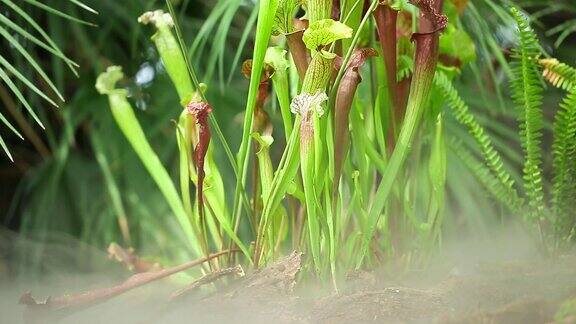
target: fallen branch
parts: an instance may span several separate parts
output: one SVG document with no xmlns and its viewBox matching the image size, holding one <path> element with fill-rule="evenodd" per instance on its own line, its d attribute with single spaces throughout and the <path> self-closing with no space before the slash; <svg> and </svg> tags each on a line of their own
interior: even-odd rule
<svg viewBox="0 0 576 324">
<path fill-rule="evenodd" d="M 207 274 L 200 278 L 194 281 L 187 286 L 175 292 L 171 296 L 171 300 L 176 300 L 188 294 L 199 287 L 213 282 L 223 277 L 228 275 L 232 275 L 236 274 L 240 276 L 244 276 L 244 270 L 239 264 L 234 267 L 228 268 L 215 271 L 211 273 Z"/>
<path fill-rule="evenodd" d="M 34 299 L 30 292 L 24 293 L 20 299 L 20 304 L 27 305 L 27 311 L 32 311 L 34 316 L 45 315 L 48 311 L 49 315 L 58 316 L 63 316 L 76 311 L 101 303 L 121 294 L 154 281 L 158 280 L 202 264 L 210 260 L 226 254 L 230 251 L 225 250 L 210 255 L 206 257 L 198 259 L 179 265 L 161 270 L 135 274 L 122 283 L 112 287 L 101 288 L 76 294 L 69 295 L 65 295 L 58 297 L 48 297 L 45 301 L 41 302 Z M 34 320 L 32 317 L 27 319 Z"/>
</svg>

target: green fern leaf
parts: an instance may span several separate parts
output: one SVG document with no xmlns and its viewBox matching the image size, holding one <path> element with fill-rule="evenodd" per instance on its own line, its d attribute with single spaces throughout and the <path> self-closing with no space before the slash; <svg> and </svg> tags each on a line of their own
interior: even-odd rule
<svg viewBox="0 0 576 324">
<path fill-rule="evenodd" d="M 553 179 L 552 200 L 553 208 L 556 219 L 555 224 L 556 231 L 559 236 L 565 238 L 568 236 L 575 225 L 576 219 L 573 212 L 573 205 L 576 200 L 576 91 L 576 87 L 573 87 L 569 93 L 564 99 L 555 117 L 554 132 L 553 155 L 554 178 Z"/>
<path fill-rule="evenodd" d="M 560 63 L 557 59 L 553 58 L 543 59 L 539 60 L 540 65 L 544 68 L 543 77 L 553 85 L 556 87 L 566 90 L 572 89 L 576 84 L 576 69 L 564 63 Z"/>
<path fill-rule="evenodd" d="M 491 139 L 486 133 L 484 129 L 476 119 L 474 115 L 470 112 L 469 108 L 459 95 L 452 83 L 444 73 L 439 72 L 435 74 L 434 83 L 435 85 L 443 95 L 444 99 L 458 122 L 465 126 L 474 139 L 480 149 L 484 162 L 492 176 L 497 180 L 502 188 L 499 191 L 506 196 L 505 200 L 509 202 L 508 206 L 513 212 L 518 212 L 521 207 L 521 200 L 514 186 L 514 181 L 509 173 L 504 166 L 500 154 L 495 149 Z"/>
<path fill-rule="evenodd" d="M 541 166 L 542 162 L 541 144 L 543 117 L 541 108 L 543 87 L 539 77 L 539 65 L 537 60 L 541 54 L 540 46 L 532 29 L 524 16 L 516 8 L 512 8 L 511 12 L 518 26 L 518 36 L 519 42 L 518 49 L 514 50 L 513 55 L 514 60 L 512 64 L 513 78 L 511 83 L 513 99 L 517 107 L 520 126 L 521 143 L 524 151 L 525 158 L 523 171 L 524 175 L 524 187 L 528 200 L 529 210 L 527 216 L 532 220 L 540 221 L 543 215 L 544 205 L 543 183 Z"/>
<path fill-rule="evenodd" d="M 507 206 L 521 206 L 523 203 L 522 199 L 515 195 L 510 195 L 510 189 L 506 186 L 495 176 L 490 168 L 486 166 L 485 162 L 481 161 L 475 156 L 459 142 L 451 138 L 449 145 L 451 149 L 470 171 L 478 181 L 486 190 L 492 198 Z"/>
</svg>

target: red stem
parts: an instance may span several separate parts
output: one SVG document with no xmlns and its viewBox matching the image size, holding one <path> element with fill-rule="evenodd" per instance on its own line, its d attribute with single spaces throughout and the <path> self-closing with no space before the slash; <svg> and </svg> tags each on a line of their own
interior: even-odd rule
<svg viewBox="0 0 576 324">
<path fill-rule="evenodd" d="M 305 20 L 295 19 L 294 24 L 297 31 L 291 33 L 286 35 L 287 42 L 288 48 L 292 56 L 301 81 L 302 79 L 303 81 L 310 61 L 309 52 L 304 43 L 302 38 L 304 31 L 308 26 L 308 22 Z"/>
<path fill-rule="evenodd" d="M 339 86 L 335 104 L 335 113 L 334 117 L 335 123 L 334 140 L 335 146 L 334 150 L 335 170 L 335 174 L 333 186 L 333 193 L 335 194 L 338 188 L 343 162 L 348 149 L 349 141 L 348 129 L 349 115 L 357 88 L 361 80 L 359 69 L 367 58 L 378 55 L 373 48 L 367 48 L 365 49 L 356 49 L 349 62 Z"/>
<path fill-rule="evenodd" d="M 194 149 L 194 160 L 197 171 L 197 196 L 201 231 L 205 233 L 205 222 L 204 203 L 203 188 L 205 176 L 205 159 L 208 149 L 211 137 L 208 121 L 208 115 L 212 110 L 211 106 L 206 102 L 192 102 L 187 107 L 188 111 L 195 117 L 196 123 L 198 126 L 198 142 Z M 206 240 L 204 240 L 204 245 L 205 253 L 208 253 L 208 249 Z"/>
<path fill-rule="evenodd" d="M 390 101 L 392 105 L 390 120 L 387 137 L 389 139 L 387 147 L 390 153 L 393 151 L 395 145 L 396 127 L 402 120 L 405 110 L 405 105 L 402 105 L 402 101 L 400 96 L 397 79 L 397 21 L 398 11 L 394 10 L 387 4 L 379 4 L 374 12 L 378 35 L 382 49 L 383 56 L 386 69 L 386 74 L 388 86 L 388 90 Z"/>
</svg>

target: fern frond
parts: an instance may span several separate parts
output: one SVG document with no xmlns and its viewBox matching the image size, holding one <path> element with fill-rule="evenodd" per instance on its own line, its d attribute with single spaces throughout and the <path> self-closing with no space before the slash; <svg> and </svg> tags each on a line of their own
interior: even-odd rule
<svg viewBox="0 0 576 324">
<path fill-rule="evenodd" d="M 477 180 L 486 190 L 492 198 L 498 201 L 506 206 L 510 206 L 510 210 L 514 212 L 518 212 L 523 204 L 523 200 L 516 194 L 511 192 L 509 188 L 505 185 L 495 176 L 490 168 L 486 166 L 485 162 L 480 161 L 474 154 L 467 149 L 458 141 L 454 139 L 450 139 L 449 145 L 451 149 L 471 172 Z"/>
<path fill-rule="evenodd" d="M 576 218 L 573 210 L 576 199 L 576 87 L 573 87 L 561 104 L 555 118 L 554 129 L 553 158 L 554 175 L 553 179 L 552 198 L 553 208 L 556 219 L 555 226 L 558 236 L 565 238 L 569 235 L 572 229 L 576 224 Z"/>
<path fill-rule="evenodd" d="M 520 125 L 521 142 L 525 157 L 523 172 L 524 186 L 528 200 L 529 209 L 528 213 L 529 219 L 540 221 L 544 210 L 544 202 L 543 183 L 541 166 L 542 162 L 541 144 L 543 117 L 541 109 L 543 88 L 539 78 L 539 65 L 537 60 L 541 53 L 536 36 L 526 19 L 516 8 L 512 8 L 511 12 L 518 26 L 518 35 L 519 43 L 518 47 L 513 53 L 514 62 L 512 63 L 513 79 L 511 83 L 512 91 L 512 97 L 518 109 L 518 118 Z"/>
<path fill-rule="evenodd" d="M 520 198 L 514 186 L 514 181 L 509 172 L 505 169 L 499 152 L 495 149 L 491 139 L 486 133 L 484 128 L 480 124 L 472 113 L 467 105 L 460 96 L 457 90 L 447 76 L 441 72 L 437 72 L 434 79 L 434 83 L 443 97 L 446 103 L 450 108 L 456 120 L 464 126 L 465 126 L 477 144 L 480 150 L 485 163 L 492 176 L 500 183 L 510 204 L 508 206 L 513 212 L 518 212 L 521 207 Z"/>
<path fill-rule="evenodd" d="M 546 59 L 540 59 L 539 62 L 544 69 L 543 73 L 543 77 L 554 86 L 562 89 L 567 90 L 572 89 L 576 84 L 576 69 L 566 64 L 560 62 L 554 58 L 548 58 Z"/>
</svg>

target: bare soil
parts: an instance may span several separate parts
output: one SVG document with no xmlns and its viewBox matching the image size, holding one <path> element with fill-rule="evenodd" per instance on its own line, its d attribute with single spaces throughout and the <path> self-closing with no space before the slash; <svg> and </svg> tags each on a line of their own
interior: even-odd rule
<svg viewBox="0 0 576 324">
<path fill-rule="evenodd" d="M 249 275 L 244 279 L 209 296 L 191 296 L 174 305 L 176 312 L 183 303 L 190 305 L 200 322 L 225 322 L 238 320 L 240 315 L 244 322 L 257 323 L 376 323 L 551 323 L 559 305 L 568 298 L 576 297 L 576 257 L 562 257 L 536 262 L 512 262 L 482 263 L 462 274 L 456 269 L 446 274 L 426 275 L 422 273 L 413 273 L 401 278 L 392 279 L 376 273 L 357 273 L 350 275 L 348 280 L 338 292 L 319 296 L 296 282 L 301 258 L 300 254 L 293 253 L 265 270 Z"/>
<path fill-rule="evenodd" d="M 312 322 L 325 323 L 377 322 L 383 323 L 551 323 L 559 307 L 565 300 L 576 297 L 576 258 L 571 256 L 536 262 L 503 262 L 478 265 L 474 272 L 466 274 L 451 273 L 437 281 L 433 280 L 406 278 L 395 284 L 381 280 L 376 275 L 369 279 L 369 285 L 328 298 L 319 303 L 309 317 Z"/>
<path fill-rule="evenodd" d="M 63 317 L 49 317 L 52 311 L 35 304 L 25 306 L 25 321 L 43 323 L 55 321 L 94 323 L 110 322 L 127 323 L 317 323 L 552 323 L 560 304 L 568 299 L 576 297 L 576 256 L 557 257 L 539 261 L 524 261 L 480 262 L 466 269 L 453 268 L 442 271 L 413 272 L 401 277 L 391 277 L 383 271 L 351 273 L 336 293 L 309 287 L 309 283 L 297 281 L 303 255 L 295 252 L 263 270 L 249 274 L 226 285 L 221 282 L 216 282 L 217 292 L 207 293 L 199 289 L 190 289 L 174 298 L 169 298 L 164 294 L 160 302 L 156 298 L 155 307 L 127 308 L 124 303 L 140 301 L 137 288 L 131 292 L 131 297 L 123 299 L 119 297 L 104 303 L 118 306 L 112 309 L 101 306 L 87 315 L 80 315 L 85 309 Z M 133 313 L 123 316 L 106 316 L 119 310 Z M 569 319 L 563 323 L 576 323 Z M 150 301 L 142 298 L 143 304 Z"/>
</svg>

